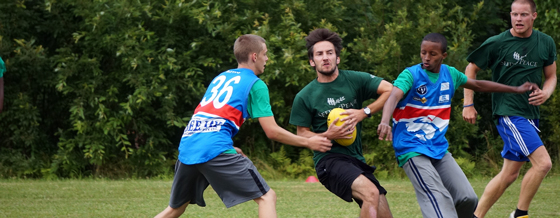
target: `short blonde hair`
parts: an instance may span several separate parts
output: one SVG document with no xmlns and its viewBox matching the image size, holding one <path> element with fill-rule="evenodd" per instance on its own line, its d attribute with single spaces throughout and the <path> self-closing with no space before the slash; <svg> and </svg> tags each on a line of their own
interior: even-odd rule
<svg viewBox="0 0 560 218">
<path fill-rule="evenodd" d="M 534 1 L 532 0 L 514 0 L 512 3 L 513 6 L 513 3 L 525 4 L 529 4 L 531 8 L 531 10 L 533 13 L 536 12 L 536 5 Z"/>
<path fill-rule="evenodd" d="M 262 44 L 267 42 L 263 38 L 257 35 L 250 34 L 246 34 L 241 36 L 237 38 L 234 44 L 234 54 L 236 59 L 238 63 L 247 63 L 249 60 L 249 55 L 253 53 L 257 53 L 257 54 L 263 50 L 264 49 Z"/>
</svg>

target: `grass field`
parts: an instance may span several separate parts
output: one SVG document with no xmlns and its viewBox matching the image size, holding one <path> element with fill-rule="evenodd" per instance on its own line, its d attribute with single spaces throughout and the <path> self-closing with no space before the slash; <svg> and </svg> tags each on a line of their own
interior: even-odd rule
<svg viewBox="0 0 560 218">
<path fill-rule="evenodd" d="M 152 217 L 165 208 L 168 202 L 171 181 L 151 180 L 66 180 L 55 181 L 35 180 L 0 180 L 0 217 Z M 279 217 L 358 217 L 359 209 L 356 203 L 346 203 L 329 192 L 319 183 L 304 183 L 304 181 L 268 181 L 269 185 L 276 191 L 278 196 L 277 209 Z M 381 181 L 389 193 L 387 197 L 394 217 L 412 218 L 421 216 L 412 186 L 408 180 L 398 180 L 394 179 Z M 227 209 L 210 187 L 205 193 L 207 207 L 199 207 L 191 204 L 187 209 L 185 217 L 257 217 L 257 205 L 252 201 Z M 532 203 L 530 213 L 533 218 L 560 217 L 560 176 L 546 178 Z M 487 218 L 506 217 L 515 208 L 520 186 L 519 178 L 490 211 Z M 471 183 L 479 197 L 489 179 L 472 179 Z"/>
</svg>

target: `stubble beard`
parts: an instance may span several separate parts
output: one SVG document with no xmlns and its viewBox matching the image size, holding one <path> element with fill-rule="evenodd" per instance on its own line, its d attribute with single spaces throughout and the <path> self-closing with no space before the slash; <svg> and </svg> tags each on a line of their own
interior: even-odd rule
<svg viewBox="0 0 560 218">
<path fill-rule="evenodd" d="M 324 71 L 318 70 L 316 71 L 323 75 L 326 76 L 330 76 L 337 70 L 338 66 L 336 64 L 335 66 L 332 70 L 328 71 Z"/>
</svg>

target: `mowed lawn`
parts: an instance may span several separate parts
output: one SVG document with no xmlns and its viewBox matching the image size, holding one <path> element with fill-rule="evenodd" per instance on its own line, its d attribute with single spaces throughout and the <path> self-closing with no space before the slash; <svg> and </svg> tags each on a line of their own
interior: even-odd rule
<svg viewBox="0 0 560 218">
<path fill-rule="evenodd" d="M 172 181 L 152 180 L 63 180 L 56 181 L 36 180 L 0 180 L 0 217 L 153 217 L 167 206 Z M 358 217 L 359 209 L 357 204 L 344 202 L 329 192 L 319 183 L 307 183 L 303 181 L 268 181 L 269 185 L 276 191 L 278 196 L 277 209 L 279 217 Z M 257 204 L 251 201 L 226 209 L 215 192 L 210 187 L 205 193 L 207 207 L 200 207 L 190 204 L 184 217 L 257 217 Z M 389 192 L 388 199 L 394 217 L 422 217 L 410 182 L 405 179 L 389 179 L 380 181 Z M 530 213 L 531 217 L 560 217 L 560 176 L 554 176 L 546 179 L 540 189 L 532 203 Z M 521 183 L 519 178 L 490 211 L 487 218 L 506 217 L 515 208 Z M 484 179 L 472 179 L 471 183 L 479 197 L 490 178 Z"/>
</svg>

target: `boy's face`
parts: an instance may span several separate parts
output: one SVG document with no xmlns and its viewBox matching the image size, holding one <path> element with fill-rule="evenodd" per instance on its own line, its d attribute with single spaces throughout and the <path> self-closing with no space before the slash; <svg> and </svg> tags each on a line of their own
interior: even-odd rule
<svg viewBox="0 0 560 218">
<path fill-rule="evenodd" d="M 268 59 L 267 52 L 267 48 L 265 43 L 263 43 L 263 50 L 261 51 L 257 54 L 257 58 L 255 64 L 255 70 L 256 70 L 255 74 L 258 75 L 264 73 L 265 66 Z"/>
<path fill-rule="evenodd" d="M 447 56 L 447 52 L 443 53 L 442 51 L 441 44 L 439 43 L 428 41 L 422 41 L 421 48 L 422 67 L 427 70 L 434 73 L 439 73 L 439 69 L 443 61 L 443 59 Z"/>
<path fill-rule="evenodd" d="M 513 35 L 517 37 L 529 37 L 532 31 L 534 21 L 537 16 L 537 12 L 532 12 L 530 4 L 518 3 L 513 3 L 511 7 L 511 12 L 510 12 L 512 28 L 513 30 Z"/>
<path fill-rule="evenodd" d="M 313 58 L 310 62 L 310 65 L 316 69 L 316 71 L 324 75 L 332 75 L 336 70 L 341 58 L 337 57 L 334 45 L 328 41 L 322 41 L 316 43 L 313 47 Z"/>
</svg>

